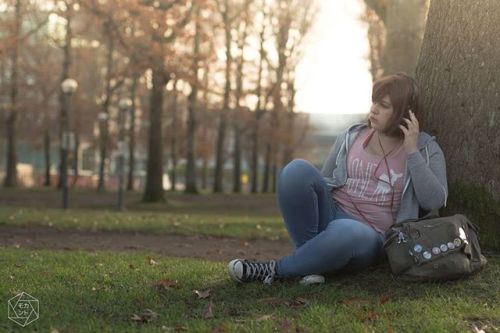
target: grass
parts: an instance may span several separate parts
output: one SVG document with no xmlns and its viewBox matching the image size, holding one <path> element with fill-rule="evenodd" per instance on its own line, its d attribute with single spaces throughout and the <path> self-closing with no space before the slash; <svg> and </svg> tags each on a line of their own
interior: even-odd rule
<svg viewBox="0 0 500 333">
<path fill-rule="evenodd" d="M 500 325 L 500 304 L 499 293 L 500 255 L 490 256 L 490 265 L 479 274 L 462 281 L 437 284 L 409 284 L 393 280 L 386 266 L 379 266 L 355 275 L 330 277 L 324 286 L 301 286 L 295 281 L 279 282 L 269 286 L 256 283 L 238 285 L 229 280 L 224 263 L 210 262 L 153 256 L 147 253 L 79 252 L 14 249 L 2 249 L 0 260 L 0 297 L 3 303 L 23 290 L 40 301 L 40 318 L 26 327 L 25 331 L 94 332 L 163 332 L 167 331 L 208 332 L 274 332 L 453 332 L 473 331 L 473 325 L 488 332 L 497 332 Z M 7 319 L 7 306 L 0 311 L 0 328 L 2 332 L 17 331 L 20 327 Z M 199 299 L 192 290 L 204 291 L 210 289 L 209 298 Z M 145 316 L 146 309 L 150 309 L 156 316 Z M 163 280 L 162 289 L 153 286 Z"/>
<path fill-rule="evenodd" d="M 165 212 L 148 212 L 144 211 L 120 212 L 106 210 L 72 209 L 65 211 L 58 209 L 4 207 L 0 209 L 0 224 L 27 226 L 38 225 L 56 227 L 63 229 L 96 230 L 112 230 L 131 231 L 160 232 L 191 235 L 193 234 L 236 237 L 248 239 L 256 238 L 275 239 L 286 239 L 287 235 L 281 218 L 276 216 L 254 216 L 243 213 L 239 215 L 227 215 L 222 212 L 220 214 L 197 212 L 189 214 L 184 212 L 175 213 Z"/>
<path fill-rule="evenodd" d="M 7 300 L 23 291 L 40 300 L 40 318 L 23 329 L 24 331 L 73 332 L 370 332 L 475 332 L 482 329 L 486 332 L 499 332 L 500 326 L 500 254 L 486 253 L 489 263 L 483 271 L 467 279 L 455 282 L 416 284 L 394 280 L 387 265 L 378 266 L 359 274 L 330 276 L 325 285 L 305 287 L 292 280 L 267 286 L 257 283 L 238 285 L 228 279 L 225 263 L 190 259 L 169 258 L 145 252 L 75 251 L 61 251 L 0 248 L 0 303 L 0 332 L 18 331 L 21 327 L 7 319 Z M 167 204 L 145 205 L 138 203 L 137 194 L 128 194 L 128 213 L 113 212 L 114 194 L 74 193 L 73 202 L 76 208 L 64 211 L 54 207 L 54 192 L 17 190 L 0 193 L 0 224 L 25 225 L 45 225 L 64 229 L 127 230 L 163 232 L 183 234 L 204 234 L 248 238 L 287 238 L 286 233 L 271 196 L 187 196 L 169 193 Z M 211 291 L 206 299 L 200 299 L 192 290 Z"/>
</svg>

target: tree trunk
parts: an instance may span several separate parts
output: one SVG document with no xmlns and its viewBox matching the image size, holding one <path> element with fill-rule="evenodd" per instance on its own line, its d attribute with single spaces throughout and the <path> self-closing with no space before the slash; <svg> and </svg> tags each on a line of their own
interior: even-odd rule
<svg viewBox="0 0 500 333">
<path fill-rule="evenodd" d="M 413 75 L 416 67 L 426 21 L 427 5 L 427 0 L 390 0 L 386 1 L 376 0 L 365 0 L 368 6 L 374 10 L 383 22 L 385 27 L 385 43 L 381 59 L 380 59 L 384 74 L 389 74 L 401 71 Z M 372 64 L 374 68 L 379 66 L 376 64 Z"/>
<path fill-rule="evenodd" d="M 50 171 L 51 163 L 51 144 L 50 129 L 46 128 L 44 132 L 44 146 L 45 168 L 45 177 L 43 185 L 49 187 L 50 187 L 51 183 Z"/>
<path fill-rule="evenodd" d="M 163 93 L 169 78 L 163 69 L 154 68 L 152 72 L 152 87 L 150 95 L 150 111 L 148 153 L 146 183 L 145 192 L 143 198 L 143 202 L 160 202 L 165 201 L 163 187 L 163 151 L 162 128 Z"/>
<path fill-rule="evenodd" d="M 108 39 L 107 48 L 106 80 L 105 83 L 105 98 L 102 105 L 102 112 L 105 118 L 100 119 L 100 155 L 99 174 L 97 190 L 102 192 L 105 188 L 105 173 L 109 136 L 109 108 L 112 96 L 111 79 L 113 62 L 114 42 L 113 37 L 110 31 L 109 23 L 105 23 L 105 32 Z"/>
<path fill-rule="evenodd" d="M 259 130 L 260 118 L 257 114 L 260 110 L 255 111 L 254 127 L 252 133 L 252 142 L 251 165 L 250 173 L 251 181 L 251 193 L 258 193 L 258 175 L 259 177 L 258 168 L 258 163 L 259 141 Z"/>
<path fill-rule="evenodd" d="M 500 229 L 498 228 L 500 187 L 500 169 L 497 164 L 500 159 L 500 96 L 498 92 L 500 83 L 500 38 L 500 26 L 497 21 L 500 16 L 500 7 L 497 0 L 472 1 L 458 2 L 450 0 L 439 0 L 431 3 L 419 64 L 417 70 L 417 80 L 421 88 L 426 112 L 421 122 L 424 128 L 433 135 L 437 135 L 438 141 L 445 153 L 450 191 L 447 213 L 462 212 L 481 227 L 481 244 L 491 249 L 500 250 Z"/>
<path fill-rule="evenodd" d="M 7 118 L 7 128 L 6 135 L 7 133 L 6 174 L 4 181 L 4 187 L 13 187 L 17 186 L 17 165 L 16 142 L 16 124 L 18 108 L 17 104 L 18 86 L 18 55 L 20 39 L 21 19 L 21 1 L 17 0 L 15 7 L 15 24 L 13 40 L 13 48 L 11 56 L 11 71 L 10 94 L 10 112 Z"/>
<path fill-rule="evenodd" d="M 188 99 L 189 104 L 188 109 L 187 132 L 187 145 L 186 158 L 187 162 L 186 169 L 186 180 L 185 193 L 198 193 L 196 181 L 196 128 L 197 124 L 196 120 L 196 116 L 198 100 L 198 91 L 199 81 L 198 81 L 200 49 L 200 27 L 199 22 L 200 7 L 195 4 L 195 33 L 193 43 L 193 55 L 192 72 L 194 79 Z"/>
<path fill-rule="evenodd" d="M 127 187 L 128 191 L 134 191 L 134 183 L 135 161 L 135 154 L 136 138 L 135 134 L 136 130 L 136 94 L 138 77 L 134 75 L 130 91 L 130 96 L 132 104 L 131 106 L 130 113 L 131 119 L 130 117 L 129 140 L 129 165 Z"/>
<path fill-rule="evenodd" d="M 171 191 L 176 191 L 177 178 L 176 175 L 178 161 L 177 152 L 177 138 L 178 116 L 177 85 L 178 81 L 175 81 L 173 85 L 173 105 L 172 126 L 170 147 L 171 153 L 172 165 L 171 176 L 170 174 L 171 180 Z"/>
<path fill-rule="evenodd" d="M 225 6 L 225 10 L 223 13 L 223 17 L 225 32 L 226 63 L 225 74 L 225 85 L 223 105 L 219 123 L 216 150 L 216 160 L 213 191 L 215 193 L 219 193 L 223 192 L 223 173 L 225 158 L 225 147 L 224 147 L 227 122 L 227 116 L 229 109 L 229 100 L 231 88 L 231 82 L 230 73 L 232 61 L 231 42 L 231 29 L 229 15 L 229 4 L 228 0 L 224 0 Z"/>
<path fill-rule="evenodd" d="M 267 142 L 266 144 L 264 168 L 264 176 L 262 190 L 261 192 L 266 193 L 270 192 L 269 191 L 269 183 L 271 168 L 271 154 L 272 146 L 270 142 Z"/>
<path fill-rule="evenodd" d="M 65 43 L 63 49 L 63 58 L 61 78 L 60 83 L 62 83 L 65 79 L 69 78 L 69 72 L 72 61 L 71 55 L 72 43 L 72 29 L 71 25 L 72 21 L 72 6 L 66 4 L 65 15 L 66 23 L 65 30 Z M 59 164 L 59 172 L 58 189 L 63 187 L 62 181 L 63 175 L 63 155 L 65 154 L 63 147 L 63 131 L 64 125 L 66 96 L 60 87 L 59 88 L 60 117 L 59 136 L 60 147 L 59 150 L 60 155 Z M 67 174 L 67 172 L 65 169 L 64 173 Z"/>
</svg>

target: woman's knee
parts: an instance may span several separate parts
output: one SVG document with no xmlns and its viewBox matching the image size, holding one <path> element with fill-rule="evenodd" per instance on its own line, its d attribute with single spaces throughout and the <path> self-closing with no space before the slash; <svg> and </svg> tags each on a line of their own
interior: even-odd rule
<svg viewBox="0 0 500 333">
<path fill-rule="evenodd" d="M 300 159 L 294 159 L 285 166 L 282 170 L 279 177 L 279 186 L 304 183 L 309 183 L 315 179 L 320 176 L 319 172 L 313 164 L 306 160 Z"/>
</svg>

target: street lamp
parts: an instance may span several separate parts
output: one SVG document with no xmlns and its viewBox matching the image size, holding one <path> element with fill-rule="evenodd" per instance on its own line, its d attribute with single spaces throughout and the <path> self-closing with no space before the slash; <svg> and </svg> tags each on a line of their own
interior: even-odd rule
<svg viewBox="0 0 500 333">
<path fill-rule="evenodd" d="M 123 199 L 124 189 L 124 157 L 126 152 L 125 133 L 124 122 L 125 124 L 126 112 L 132 107 L 132 102 L 130 98 L 122 98 L 119 102 L 119 111 L 120 109 L 118 120 L 119 131 L 118 152 L 118 172 L 119 180 L 118 203 L 118 210 L 123 211 L 125 210 L 124 197 Z"/>
<path fill-rule="evenodd" d="M 68 151 L 74 148 L 74 133 L 70 129 L 70 109 L 71 95 L 76 91 L 78 84 L 76 80 L 67 77 L 61 84 L 61 89 L 63 93 L 62 104 L 62 141 L 61 146 L 62 150 L 61 163 L 61 183 L 63 195 L 63 207 L 65 210 L 68 206 Z"/>
</svg>

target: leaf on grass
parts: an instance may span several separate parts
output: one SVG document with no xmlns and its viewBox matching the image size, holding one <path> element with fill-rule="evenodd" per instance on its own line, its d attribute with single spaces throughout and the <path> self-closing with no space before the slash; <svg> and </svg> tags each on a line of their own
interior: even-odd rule
<svg viewBox="0 0 500 333">
<path fill-rule="evenodd" d="M 210 294 L 211 290 L 209 289 L 208 289 L 204 291 L 194 290 L 193 291 L 198 297 L 198 299 L 205 299 L 210 297 L 211 296 Z"/>
<path fill-rule="evenodd" d="M 204 309 L 203 314 L 203 318 L 205 319 L 209 319 L 214 317 L 213 310 L 213 304 L 212 300 L 210 300 L 206 308 Z"/>
<path fill-rule="evenodd" d="M 158 316 L 158 314 L 150 309 L 145 309 L 141 314 L 137 315 L 138 314 L 133 314 L 131 318 L 134 321 L 142 323 L 146 323 L 151 321 L 157 318 Z"/>
<path fill-rule="evenodd" d="M 291 327 L 291 322 L 287 319 L 283 319 L 285 320 L 280 321 L 279 326 L 279 330 L 284 331 L 289 331 Z"/>
<path fill-rule="evenodd" d="M 272 315 L 263 315 L 261 316 L 257 318 L 256 317 L 256 321 L 264 321 L 268 320 L 272 318 Z"/>
<path fill-rule="evenodd" d="M 153 287 L 159 290 L 167 290 L 175 288 L 178 288 L 178 284 L 177 280 L 173 281 L 173 280 L 164 279 L 164 280 L 157 281 L 157 282 L 153 284 Z"/>
<path fill-rule="evenodd" d="M 382 294 L 379 301 L 380 305 L 382 305 L 386 303 L 390 300 L 391 300 L 392 296 L 393 295 L 386 294 Z"/>
<path fill-rule="evenodd" d="M 157 264 L 157 262 L 151 257 L 147 257 L 148 261 L 149 264 L 153 266 Z"/>
<path fill-rule="evenodd" d="M 270 297 L 266 298 L 263 298 L 258 301 L 268 304 L 277 306 L 278 305 L 287 305 L 288 302 L 284 299 L 275 297 Z"/>
<path fill-rule="evenodd" d="M 223 323 L 221 323 L 212 330 L 211 333 L 217 333 L 228 332 L 229 330 L 227 326 Z"/>
<path fill-rule="evenodd" d="M 360 298 L 361 297 L 353 297 L 343 301 L 344 304 L 351 306 L 363 306 L 368 304 L 369 302 L 368 300 Z"/>
<path fill-rule="evenodd" d="M 363 321 L 373 321 L 377 318 L 377 314 L 376 313 L 372 311 L 368 311 L 367 313 L 363 315 Z"/>
<path fill-rule="evenodd" d="M 292 307 L 301 307 L 305 306 L 309 304 L 309 302 L 307 299 L 299 297 L 296 298 L 288 302 L 288 305 Z"/>
</svg>

